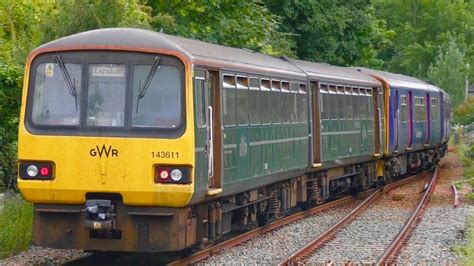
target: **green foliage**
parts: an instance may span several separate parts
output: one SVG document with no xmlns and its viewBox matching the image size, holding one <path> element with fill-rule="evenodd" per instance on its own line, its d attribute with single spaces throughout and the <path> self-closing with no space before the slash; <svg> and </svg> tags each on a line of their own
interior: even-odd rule
<svg viewBox="0 0 474 266">
<path fill-rule="evenodd" d="M 453 106 L 458 106 L 464 100 L 465 92 L 464 86 L 465 84 L 464 80 L 465 74 L 464 57 L 464 53 L 461 52 L 455 40 L 451 40 L 447 46 L 446 51 L 440 50 L 438 55 L 434 64 L 430 65 L 427 75 L 430 80 L 445 90 L 451 97 Z"/>
<path fill-rule="evenodd" d="M 0 199 L 0 205 L 3 205 L 0 209 L 0 259 L 4 258 L 27 249 L 32 242 L 33 207 L 32 204 L 26 202 L 18 195 L 12 195 L 4 199 Z"/>
<path fill-rule="evenodd" d="M 293 55 L 292 51 L 293 43 L 290 38 L 286 34 L 279 32 L 279 18 L 270 12 L 263 4 L 258 1 L 214 0 L 202 1 L 182 1 L 160 0 L 149 0 L 148 3 L 153 9 L 152 25 L 157 31 L 162 30 L 167 33 L 233 47 L 245 48 L 270 54 L 278 55 L 285 54 L 291 56 Z"/>
<path fill-rule="evenodd" d="M 379 66 L 383 63 L 377 58 L 378 51 L 388 46 L 394 33 L 386 29 L 385 21 L 376 18 L 374 6 L 368 0 L 343 1 L 323 0 L 318 1 L 308 0 L 278 0 L 274 1 L 265 1 L 270 10 L 276 14 L 282 16 L 282 30 L 293 34 L 292 38 L 296 41 L 296 55 L 303 60 L 316 61 L 345 66 L 352 65 Z"/>
<path fill-rule="evenodd" d="M 23 71 L 20 67 L 12 66 L 7 66 L 0 63 L 0 147 L 2 147 L 0 150 L 0 191 L 4 190 L 8 184 L 13 185 L 12 181 L 14 181 L 16 177 L 17 145 L 17 136 L 18 120 L 21 101 L 21 87 Z"/>
<path fill-rule="evenodd" d="M 468 100 L 459 105 L 454 107 L 453 116 L 453 122 L 457 124 L 466 125 L 473 123 L 474 123 L 474 97 L 469 97 Z"/>
<path fill-rule="evenodd" d="M 76 33 L 94 29 L 112 27 L 124 27 L 151 28 L 149 23 L 150 15 L 149 17 L 150 8 L 144 4 L 137 0 L 57 0 L 47 6 L 47 10 L 42 15 L 42 23 L 39 27 L 40 31 L 44 32 L 43 42 L 52 40 Z"/>
<path fill-rule="evenodd" d="M 450 1 L 442 0 L 375 0 L 375 4 L 379 17 L 386 20 L 388 28 L 396 32 L 392 46 L 381 52 L 380 57 L 385 63 L 384 67 L 392 71 L 427 79 L 430 66 L 435 66 L 440 47 L 448 47 L 450 42 L 455 42 L 460 52 L 465 55 L 462 66 L 467 62 L 473 62 L 474 58 L 474 8 L 474 2 L 461 0 Z M 471 72 L 471 81 L 474 76 L 474 72 Z"/>
<path fill-rule="evenodd" d="M 23 64 L 27 54 L 36 46 L 39 44 L 41 37 L 41 33 L 38 29 L 37 25 L 40 23 L 39 14 L 43 11 L 41 2 L 26 0 L 0 0 L 0 62 L 2 61 L 8 64 Z"/>
<path fill-rule="evenodd" d="M 474 217 L 471 216 L 468 220 L 467 239 L 467 243 L 463 246 L 456 246 L 452 248 L 453 251 L 461 256 L 462 265 L 473 265 L 474 259 Z"/>
</svg>

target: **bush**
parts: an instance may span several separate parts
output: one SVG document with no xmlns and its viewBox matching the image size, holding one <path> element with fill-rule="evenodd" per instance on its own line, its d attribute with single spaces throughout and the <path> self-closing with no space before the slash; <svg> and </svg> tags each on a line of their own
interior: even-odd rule
<svg viewBox="0 0 474 266">
<path fill-rule="evenodd" d="M 7 257 L 27 249 L 32 242 L 33 207 L 32 204 L 25 202 L 19 194 L 12 194 L 0 201 L 0 205 L 4 206 L 0 211 L 0 259 Z"/>
<path fill-rule="evenodd" d="M 21 91 L 23 75 L 22 67 L 7 65 L 0 63 L 0 148 L 0 191 L 4 191 L 8 186 L 15 187 L 16 176 L 17 146 L 18 124 L 18 120 L 21 101 Z"/>
<path fill-rule="evenodd" d="M 472 123 L 474 123 L 474 97 L 469 97 L 467 101 L 465 101 L 460 105 L 456 107 L 453 107 L 453 122 L 458 124 L 465 125 Z"/>
</svg>

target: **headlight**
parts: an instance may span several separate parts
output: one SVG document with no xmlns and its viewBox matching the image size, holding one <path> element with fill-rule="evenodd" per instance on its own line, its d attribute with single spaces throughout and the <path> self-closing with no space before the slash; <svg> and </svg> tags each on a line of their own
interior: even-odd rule
<svg viewBox="0 0 474 266">
<path fill-rule="evenodd" d="M 171 178 L 173 181 L 177 181 L 181 180 L 182 176 L 182 174 L 181 170 L 177 169 L 175 169 L 171 171 Z"/>
<path fill-rule="evenodd" d="M 38 167 L 35 165 L 29 165 L 27 168 L 27 175 L 30 177 L 36 177 L 38 173 Z"/>
</svg>

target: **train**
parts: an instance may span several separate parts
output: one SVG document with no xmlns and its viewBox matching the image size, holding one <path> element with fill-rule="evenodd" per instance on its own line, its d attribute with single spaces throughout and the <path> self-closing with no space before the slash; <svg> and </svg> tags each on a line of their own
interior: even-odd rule
<svg viewBox="0 0 474 266">
<path fill-rule="evenodd" d="M 418 172 L 433 166 L 446 154 L 450 130 L 450 97 L 443 90 L 428 82 L 402 75 L 364 68 L 336 66 L 262 54 L 250 50 L 227 47 L 142 29 L 110 28 L 77 33 L 42 45 L 30 53 L 26 63 L 19 128 L 18 151 L 18 187 L 25 199 L 34 205 L 34 244 L 47 247 L 96 251 L 177 252 L 217 241 L 230 232 L 253 225 L 261 226 L 296 209 L 320 204 L 343 193 L 351 193 L 382 185 L 409 173 Z"/>
</svg>

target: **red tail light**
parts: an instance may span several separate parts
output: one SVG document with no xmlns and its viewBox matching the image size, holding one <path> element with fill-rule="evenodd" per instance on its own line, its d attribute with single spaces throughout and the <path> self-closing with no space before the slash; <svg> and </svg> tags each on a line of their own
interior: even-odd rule
<svg viewBox="0 0 474 266">
<path fill-rule="evenodd" d="M 47 167 L 45 166 L 41 168 L 40 172 L 43 177 L 48 176 L 48 175 L 50 171 L 51 170 Z"/>
<path fill-rule="evenodd" d="M 162 183 L 183 184 L 187 184 L 191 183 L 191 168 L 187 167 L 177 166 L 157 166 L 155 169 L 155 183 Z"/>
</svg>

